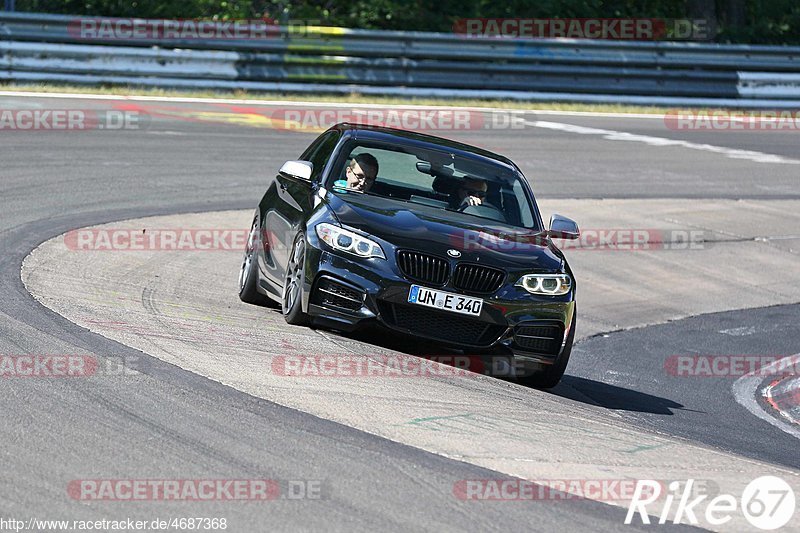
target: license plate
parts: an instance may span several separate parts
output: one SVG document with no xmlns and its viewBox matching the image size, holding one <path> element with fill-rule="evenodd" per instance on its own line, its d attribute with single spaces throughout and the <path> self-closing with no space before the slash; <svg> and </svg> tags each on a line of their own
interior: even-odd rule
<svg viewBox="0 0 800 533">
<path fill-rule="evenodd" d="M 474 298 L 428 288 L 416 285 L 412 285 L 408 297 L 408 302 L 414 304 L 421 305 L 443 310 L 475 316 L 480 315 L 484 301 L 479 298 Z"/>
</svg>

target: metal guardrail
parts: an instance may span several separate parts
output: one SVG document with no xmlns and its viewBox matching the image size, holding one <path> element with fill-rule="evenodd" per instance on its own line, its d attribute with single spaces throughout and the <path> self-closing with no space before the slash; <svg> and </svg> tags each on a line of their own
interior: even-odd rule
<svg viewBox="0 0 800 533">
<path fill-rule="evenodd" d="M 551 39 L 474 38 L 462 35 L 415 32 L 393 32 L 305 26 L 300 32 L 281 26 L 265 38 L 250 40 L 146 39 L 84 39 L 75 29 L 80 17 L 0 12 L 0 80 L 82 83 L 119 83 L 152 86 L 340 93 L 359 92 L 370 94 L 452 96 L 677 105 L 718 105 L 742 107 L 800 107 L 800 47 L 721 45 L 693 43 L 600 41 Z"/>
</svg>

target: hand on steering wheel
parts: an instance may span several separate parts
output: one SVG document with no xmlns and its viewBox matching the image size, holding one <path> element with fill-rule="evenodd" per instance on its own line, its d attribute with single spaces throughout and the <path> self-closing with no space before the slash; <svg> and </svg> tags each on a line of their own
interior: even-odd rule
<svg viewBox="0 0 800 533">
<path fill-rule="evenodd" d="M 474 196 L 467 196 L 462 202 L 458 209 L 460 211 L 468 207 L 473 206 L 479 206 L 483 205 L 482 199 Z"/>
</svg>

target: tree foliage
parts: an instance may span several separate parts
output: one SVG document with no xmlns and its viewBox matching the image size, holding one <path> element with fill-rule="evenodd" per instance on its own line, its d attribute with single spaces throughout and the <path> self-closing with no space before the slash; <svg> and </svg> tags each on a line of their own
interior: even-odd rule
<svg viewBox="0 0 800 533">
<path fill-rule="evenodd" d="M 796 0 L 507 0 L 503 2 L 482 0 L 204 0 L 17 0 L 17 10 L 24 11 L 99 16 L 190 19 L 197 18 L 235 19 L 267 16 L 278 21 L 301 20 L 317 21 L 321 24 L 354 28 L 450 32 L 458 19 L 471 17 L 604 18 L 620 17 L 695 18 L 699 11 L 711 16 L 718 30 L 715 40 L 722 42 L 746 42 L 762 44 L 800 44 L 800 2 Z"/>
</svg>

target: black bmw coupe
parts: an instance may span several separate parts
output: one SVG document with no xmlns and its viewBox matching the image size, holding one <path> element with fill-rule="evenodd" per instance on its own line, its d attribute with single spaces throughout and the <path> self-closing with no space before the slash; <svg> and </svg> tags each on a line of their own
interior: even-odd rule
<svg viewBox="0 0 800 533">
<path fill-rule="evenodd" d="M 555 386 L 563 376 L 571 351 L 576 324 L 575 281 L 566 259 L 551 238 L 574 239 L 580 235 L 575 222 L 555 214 L 545 229 L 531 188 L 519 168 L 511 160 L 494 153 L 446 139 L 394 129 L 354 124 L 338 124 L 319 136 L 296 161 L 287 161 L 270 183 L 254 215 L 239 279 L 239 298 L 248 303 L 279 306 L 288 324 L 315 325 L 348 331 L 376 322 L 393 330 L 451 346 L 470 353 L 507 355 L 519 369 L 518 379 L 530 385 L 547 388 Z"/>
</svg>

